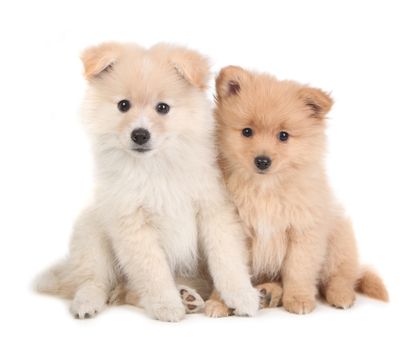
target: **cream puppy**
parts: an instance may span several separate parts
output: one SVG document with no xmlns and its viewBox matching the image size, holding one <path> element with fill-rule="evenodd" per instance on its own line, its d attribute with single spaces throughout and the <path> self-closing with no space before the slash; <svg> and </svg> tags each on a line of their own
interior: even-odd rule
<svg viewBox="0 0 412 350">
<path fill-rule="evenodd" d="M 121 281 L 126 281 L 128 289 L 138 295 L 140 304 L 156 319 L 167 321 L 178 321 L 184 317 L 185 309 L 176 282 L 176 278 L 197 276 L 200 262 L 206 261 L 215 287 L 229 307 L 234 308 L 237 315 L 253 315 L 258 307 L 258 296 L 249 279 L 242 230 L 234 209 L 226 196 L 217 166 L 213 137 L 214 123 L 210 105 L 205 92 L 209 75 L 208 61 L 196 52 L 167 44 L 159 44 L 147 50 L 132 44 L 106 43 L 86 50 L 82 56 L 88 87 L 84 103 L 83 119 L 92 139 L 95 162 L 95 178 L 96 184 L 93 203 L 81 214 L 74 228 L 69 257 L 41 276 L 37 282 L 37 290 L 73 298 L 70 311 L 78 318 L 90 317 L 104 308 L 112 292 Z"/>
</svg>

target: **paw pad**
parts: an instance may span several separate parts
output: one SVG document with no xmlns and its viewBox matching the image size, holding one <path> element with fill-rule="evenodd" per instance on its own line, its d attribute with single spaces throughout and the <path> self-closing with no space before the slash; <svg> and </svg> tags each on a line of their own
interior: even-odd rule
<svg viewBox="0 0 412 350">
<path fill-rule="evenodd" d="M 181 296 L 181 298 L 186 310 L 186 313 L 194 313 L 198 312 L 202 310 L 204 306 L 204 302 L 201 296 L 193 289 L 185 286 L 181 286 L 180 288 L 179 286 L 179 292 Z"/>
</svg>

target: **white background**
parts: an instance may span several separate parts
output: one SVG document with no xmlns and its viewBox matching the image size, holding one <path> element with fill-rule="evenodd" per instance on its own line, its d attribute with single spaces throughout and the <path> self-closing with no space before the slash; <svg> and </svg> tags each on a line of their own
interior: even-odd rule
<svg viewBox="0 0 412 350">
<path fill-rule="evenodd" d="M 163 1 L 102 1 L 77 3 L 73 0 L 65 2 L 51 1 L 2 1 L 0 8 L 0 171 L 1 309 L 0 348 L 66 349 L 111 347 L 122 348 L 224 348 L 245 347 L 340 349 L 371 348 L 410 349 L 411 279 L 411 179 L 412 125 L 411 14 L 406 1 L 277 2 L 273 1 Z M 180 323 L 168 324 L 151 320 L 140 310 L 130 307 L 111 308 L 92 320 L 80 321 L 71 318 L 66 301 L 33 293 L 30 284 L 37 273 L 66 254 L 72 222 L 88 198 L 92 184 L 90 155 L 87 141 L 78 119 L 79 106 L 85 85 L 79 55 L 83 48 L 107 40 L 135 41 L 147 47 L 161 40 L 184 44 L 208 54 L 212 61 L 214 74 L 226 64 L 235 64 L 276 74 L 280 78 L 293 79 L 331 91 L 336 103 L 330 115 L 328 168 L 333 186 L 353 219 L 363 261 L 373 264 L 386 280 L 392 302 L 385 304 L 361 297 L 351 310 L 341 311 L 321 305 L 310 315 L 297 316 L 280 309 L 263 311 L 255 318 L 208 319 L 201 315 L 190 316 Z"/>
</svg>

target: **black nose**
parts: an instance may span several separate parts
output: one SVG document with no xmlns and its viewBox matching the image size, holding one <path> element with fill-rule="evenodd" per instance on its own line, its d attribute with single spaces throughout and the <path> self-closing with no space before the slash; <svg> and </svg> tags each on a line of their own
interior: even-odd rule
<svg viewBox="0 0 412 350">
<path fill-rule="evenodd" d="M 269 157 L 263 156 L 257 156 L 254 161 L 257 168 L 261 170 L 265 170 L 269 168 L 271 164 L 271 160 Z"/>
<path fill-rule="evenodd" d="M 150 132 L 146 129 L 142 128 L 138 128 L 138 129 L 133 130 L 131 134 L 131 138 L 133 141 L 134 142 L 139 145 L 142 145 L 148 142 L 150 138 Z"/>
</svg>

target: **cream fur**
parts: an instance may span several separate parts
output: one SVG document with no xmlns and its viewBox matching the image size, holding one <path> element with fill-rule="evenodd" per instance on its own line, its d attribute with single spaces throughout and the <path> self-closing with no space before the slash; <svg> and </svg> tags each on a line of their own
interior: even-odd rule
<svg viewBox="0 0 412 350">
<path fill-rule="evenodd" d="M 80 318 L 93 315 L 104 308 L 111 292 L 121 283 L 126 283 L 128 288 L 139 297 L 139 301 L 149 314 L 160 320 L 177 321 L 184 317 L 185 310 L 175 282 L 177 277 L 197 278 L 202 267 L 202 260 L 206 261 L 215 286 L 226 303 L 239 315 L 253 315 L 258 307 L 258 296 L 250 281 L 246 264 L 246 254 L 241 227 L 233 206 L 226 196 L 216 163 L 216 154 L 213 144 L 214 123 L 210 106 L 205 94 L 209 71 L 206 59 L 194 51 L 161 43 L 147 50 L 132 44 L 107 43 L 86 50 L 83 56 L 86 78 L 89 84 L 84 103 L 83 120 L 92 140 L 95 159 L 95 176 L 96 184 L 93 203 L 81 214 L 75 226 L 69 257 L 39 278 L 37 287 L 40 291 L 58 294 L 73 299 L 71 311 Z M 131 130 L 143 126 L 151 131 L 150 152 L 137 153 L 130 138 Z M 117 102 L 123 99 L 130 99 L 132 108 L 124 114 L 117 109 Z M 159 115 L 154 108 L 159 101 L 171 105 L 168 115 Z"/>
</svg>

